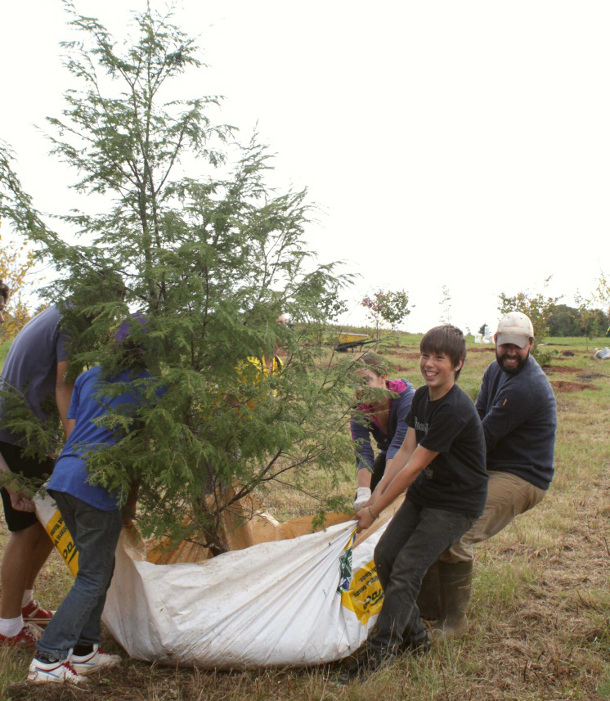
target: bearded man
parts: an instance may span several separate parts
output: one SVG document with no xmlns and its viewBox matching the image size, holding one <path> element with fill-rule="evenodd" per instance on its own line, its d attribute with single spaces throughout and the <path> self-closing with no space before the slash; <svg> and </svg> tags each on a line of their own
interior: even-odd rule
<svg viewBox="0 0 610 701">
<path fill-rule="evenodd" d="M 555 397 L 547 377 L 531 354 L 534 344 L 534 333 L 531 320 L 522 312 L 511 312 L 500 320 L 495 337 L 496 359 L 485 371 L 476 404 L 483 426 L 487 450 L 488 494 L 483 514 L 466 534 L 441 557 L 439 564 L 441 611 L 440 629 L 444 635 L 458 637 L 467 631 L 466 613 L 470 595 L 473 566 L 473 549 L 475 544 L 490 538 L 502 530 L 517 516 L 536 506 L 544 497 L 554 476 L 554 448 L 557 422 Z"/>
</svg>

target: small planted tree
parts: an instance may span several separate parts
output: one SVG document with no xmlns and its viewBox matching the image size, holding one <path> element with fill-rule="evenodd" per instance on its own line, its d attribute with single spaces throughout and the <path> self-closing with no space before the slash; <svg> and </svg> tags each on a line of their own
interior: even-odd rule
<svg viewBox="0 0 610 701">
<path fill-rule="evenodd" d="M 450 324 L 452 319 L 452 297 L 449 289 L 446 285 L 442 285 L 442 295 L 440 304 L 442 311 L 441 319 L 442 323 L 446 324 Z"/>
<path fill-rule="evenodd" d="M 610 329 L 607 324 L 607 320 L 610 315 L 610 286 L 604 273 L 601 271 L 600 276 L 596 281 L 596 286 L 589 296 L 585 296 L 580 293 L 576 293 L 575 297 L 578 307 L 580 326 L 581 331 L 587 340 L 587 349 L 588 347 L 588 341 L 595 336 L 602 334 L 607 334 Z"/>
<path fill-rule="evenodd" d="M 146 533 L 184 532 L 183 515 L 189 513 L 188 533 L 218 552 L 225 548 L 220 529 L 221 514 L 252 491 L 274 481 L 287 480 L 298 487 L 312 467 L 318 468 L 328 481 L 319 508 L 333 504 L 332 487 L 341 478 L 343 461 L 351 455 L 346 425 L 350 407 L 349 361 L 331 362 L 311 339 L 312 329 L 328 315 L 324 305 L 345 281 L 332 264 L 319 265 L 303 241 L 310 210 L 305 191 L 277 193 L 269 188 L 264 178 L 271 165 L 270 156 L 255 138 L 243 146 L 236 143 L 235 131 L 211 118 L 221 101 L 215 97 L 169 100 L 168 84 L 189 70 L 201 70 L 196 44 L 166 17 L 159 16 L 150 8 L 135 17 L 135 38 L 121 48 L 98 20 L 80 15 L 71 2 L 64 3 L 80 40 L 63 44 L 69 53 L 67 66 L 77 85 L 67 93 L 63 116 L 50 119 L 54 153 L 78 172 L 77 193 L 97 196 L 98 210 L 85 209 L 63 216 L 64 221 L 80 233 L 81 243 L 75 246 L 43 228 L 33 234 L 61 275 L 51 291 L 52 299 L 70 300 L 61 307 L 74 328 L 87 319 L 75 338 L 73 368 L 100 362 L 112 373 L 114 359 L 112 333 L 129 311 L 120 299 L 105 301 L 95 293 L 96 282 L 120 274 L 126 283 L 126 303 L 147 321 L 132 320 L 132 340 L 142 347 L 153 377 L 141 383 L 148 400 L 138 427 L 109 449 L 90 455 L 89 470 L 93 481 L 125 493 L 133 479 L 141 483 L 140 525 Z M 284 360 L 283 372 L 266 373 L 267 364 L 280 347 Z M 294 330 L 274 322 L 285 311 L 296 322 Z M 125 418 L 114 414 L 107 419 L 116 428 L 125 425 Z"/>
<path fill-rule="evenodd" d="M 600 274 L 596 281 L 596 286 L 593 293 L 594 302 L 600 309 L 605 316 L 606 320 L 610 319 L 610 281 L 607 275 L 601 270 Z M 604 330 L 605 335 L 610 335 L 610 326 L 607 326 Z"/>
<path fill-rule="evenodd" d="M 405 290 L 393 291 L 385 291 L 380 289 L 371 295 L 364 298 L 361 303 L 367 310 L 368 315 L 375 325 L 377 338 L 379 338 L 379 327 L 384 323 L 388 324 L 393 331 L 399 326 L 410 313 L 408 295 Z"/>
</svg>

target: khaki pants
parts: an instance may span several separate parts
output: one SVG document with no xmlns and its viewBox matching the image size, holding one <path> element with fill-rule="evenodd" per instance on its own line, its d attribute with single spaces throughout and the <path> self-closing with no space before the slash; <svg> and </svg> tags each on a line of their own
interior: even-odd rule
<svg viewBox="0 0 610 701">
<path fill-rule="evenodd" d="M 536 506 L 544 497 L 547 491 L 537 487 L 517 476 L 506 472 L 490 471 L 489 476 L 487 500 L 483 513 L 466 534 L 442 555 L 441 560 L 446 562 L 455 563 L 473 560 L 473 549 L 475 544 L 487 540 L 502 530 L 517 516 Z"/>
</svg>

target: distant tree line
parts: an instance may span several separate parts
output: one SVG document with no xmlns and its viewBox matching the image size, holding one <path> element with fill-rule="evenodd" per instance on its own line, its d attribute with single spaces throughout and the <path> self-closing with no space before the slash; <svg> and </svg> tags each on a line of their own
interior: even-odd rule
<svg viewBox="0 0 610 701">
<path fill-rule="evenodd" d="M 551 312 L 548 321 L 549 335 L 555 337 L 567 337 L 584 336 L 593 337 L 606 335 L 610 325 L 610 315 L 599 309 L 581 309 L 562 304 L 555 304 Z"/>
</svg>

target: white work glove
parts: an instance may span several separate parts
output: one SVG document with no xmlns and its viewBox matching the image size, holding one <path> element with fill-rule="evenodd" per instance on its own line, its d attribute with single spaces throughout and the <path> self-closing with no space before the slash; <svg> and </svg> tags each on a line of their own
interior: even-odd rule
<svg viewBox="0 0 610 701">
<path fill-rule="evenodd" d="M 358 487 L 357 490 L 356 495 L 353 506 L 355 511 L 356 512 L 360 511 L 364 506 L 371 496 L 371 489 L 367 487 Z"/>
</svg>

